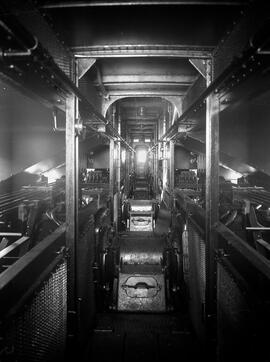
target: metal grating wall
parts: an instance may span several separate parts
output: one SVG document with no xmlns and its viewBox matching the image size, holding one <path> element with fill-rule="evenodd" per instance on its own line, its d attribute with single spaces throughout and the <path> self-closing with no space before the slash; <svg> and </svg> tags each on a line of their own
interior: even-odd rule
<svg viewBox="0 0 270 362">
<path fill-rule="evenodd" d="M 256 296 L 249 293 L 242 288 L 228 266 L 220 260 L 217 264 L 217 338 L 218 342 L 217 347 L 218 362 L 225 362 L 237 360 L 254 361 L 270 361 L 270 354 L 268 346 L 269 306 L 269 302 L 256 301 Z"/>
<path fill-rule="evenodd" d="M 192 321 L 195 329 L 197 333 L 201 340 L 204 340 L 205 336 L 204 315 L 205 297 L 205 285 L 206 281 L 205 264 L 205 243 L 199 233 L 195 228 L 193 224 L 188 220 L 187 224 L 188 238 L 189 267 L 189 307 Z"/>
<path fill-rule="evenodd" d="M 57 266 L 55 270 L 50 273 L 49 277 L 40 287 L 35 293 L 31 300 L 27 303 L 21 309 L 11 320 L 9 319 L 4 329 L 5 333 L 5 349 L 1 361 L 31 362 L 50 361 L 61 361 L 64 356 L 66 340 L 67 304 L 67 264 L 66 260 L 62 260 L 61 264 Z"/>
<path fill-rule="evenodd" d="M 83 349 L 89 337 L 88 333 L 94 325 L 94 320 L 96 311 L 95 306 L 95 287 L 92 266 L 94 262 L 95 253 L 94 232 L 94 215 L 91 215 L 81 231 L 77 248 L 77 258 L 79 262 L 77 266 L 77 274 L 78 272 L 77 282 L 78 300 L 80 301 L 79 308 L 79 317 L 80 315 L 78 326 L 78 346 Z"/>
<path fill-rule="evenodd" d="M 218 361 L 227 361 L 233 358 L 243 358 L 248 355 L 253 352 L 250 349 L 253 343 L 250 346 L 252 332 L 250 328 L 253 324 L 250 318 L 250 309 L 244 296 L 234 279 L 221 263 L 218 263 L 217 270 L 218 283 L 217 284 L 217 314 L 218 336 Z"/>
</svg>

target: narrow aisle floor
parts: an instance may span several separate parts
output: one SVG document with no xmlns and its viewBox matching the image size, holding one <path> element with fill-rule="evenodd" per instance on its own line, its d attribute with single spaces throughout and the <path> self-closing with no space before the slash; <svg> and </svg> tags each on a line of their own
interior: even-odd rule
<svg viewBox="0 0 270 362">
<path fill-rule="evenodd" d="M 165 233 L 166 235 L 168 232 L 170 227 L 171 221 L 171 211 L 167 209 L 164 203 L 162 202 L 160 206 L 155 228 L 154 233 L 160 235 Z"/>
<path fill-rule="evenodd" d="M 153 313 L 104 312 L 97 315 L 96 327 L 91 336 L 87 356 L 85 362 L 157 362 L 174 362 L 178 360 L 182 362 L 188 362 L 195 361 L 202 358 L 202 351 L 193 332 L 189 317 L 185 305 L 179 301 L 178 312 Z M 171 211 L 167 209 L 163 202 L 161 204 L 153 235 L 160 236 L 168 233 L 171 222 Z"/>
<path fill-rule="evenodd" d="M 181 362 L 195 361 L 200 355 L 199 353 L 200 349 L 192 332 L 189 320 L 185 315 L 167 314 L 142 314 L 106 313 L 98 316 L 98 322 L 91 339 L 87 361 L 96 362 L 110 362 L 114 361 L 123 362 L 172 362 L 176 360 L 181 360 Z"/>
</svg>

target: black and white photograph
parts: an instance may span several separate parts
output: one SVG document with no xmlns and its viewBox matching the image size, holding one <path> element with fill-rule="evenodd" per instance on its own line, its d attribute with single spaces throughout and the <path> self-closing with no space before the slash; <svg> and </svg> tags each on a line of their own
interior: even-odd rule
<svg viewBox="0 0 270 362">
<path fill-rule="evenodd" d="M 198 0 L 0 0 L 0 362 L 208 362 L 270 362 L 269 334 L 270 324 L 270 0 Z"/>
</svg>

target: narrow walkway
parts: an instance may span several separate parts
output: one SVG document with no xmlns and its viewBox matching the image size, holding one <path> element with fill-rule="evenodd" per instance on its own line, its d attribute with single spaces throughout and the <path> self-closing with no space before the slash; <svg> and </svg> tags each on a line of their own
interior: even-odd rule
<svg viewBox="0 0 270 362">
<path fill-rule="evenodd" d="M 182 362 L 195 361 L 199 356 L 200 348 L 196 343 L 190 327 L 189 321 L 185 315 L 165 314 L 137 314 L 111 313 L 98 316 L 98 324 L 93 334 L 91 347 L 89 349 L 89 358 L 85 361 L 98 362 L 110 362 L 114 361 L 121 362 L 174 362 L 179 359 Z"/>
<path fill-rule="evenodd" d="M 191 325 L 186 308 L 182 308 L 179 302 L 179 311 L 175 312 L 153 313 L 145 313 L 109 312 L 97 315 L 97 322 L 96 327 L 91 337 L 87 355 L 85 362 L 156 362 L 174 362 L 178 360 L 182 362 L 189 362 L 201 359 L 201 350 L 193 333 Z M 167 209 L 164 203 L 161 204 L 154 233 L 157 237 L 168 233 L 171 222 L 171 211 Z"/>
<path fill-rule="evenodd" d="M 170 227 L 171 221 L 171 211 L 167 209 L 164 203 L 162 202 L 160 206 L 160 211 L 159 209 L 158 217 L 156 222 L 156 226 L 154 232 L 159 235 L 164 234 L 164 233 L 167 234 Z"/>
</svg>

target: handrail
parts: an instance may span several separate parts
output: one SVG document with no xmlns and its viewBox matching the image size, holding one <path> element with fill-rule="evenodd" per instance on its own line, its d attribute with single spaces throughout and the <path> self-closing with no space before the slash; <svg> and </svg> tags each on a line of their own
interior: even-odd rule
<svg viewBox="0 0 270 362">
<path fill-rule="evenodd" d="M 57 229 L 20 258 L 6 270 L 0 274 L 0 296 L 1 304 L 0 315 L 3 317 L 7 317 L 7 313 L 18 308 L 19 305 L 34 292 L 33 286 L 37 287 L 42 281 L 42 275 L 44 278 L 44 272 L 47 271 L 46 276 L 49 272 L 48 269 L 52 264 L 54 265 L 59 259 L 63 259 L 63 255 L 65 243 L 65 233 L 66 227 L 64 223 Z"/>
<path fill-rule="evenodd" d="M 221 222 L 219 222 L 213 226 L 213 230 L 214 230 L 228 242 L 233 248 L 239 252 L 257 269 L 270 280 L 270 260 L 268 260 L 255 249 L 248 244 L 231 230 Z M 199 216 L 203 217 L 203 209 L 200 210 L 198 205 L 195 204 L 192 199 L 182 193 L 178 191 L 178 197 L 183 199 L 183 201 L 187 202 L 186 211 L 190 210 L 190 206 L 195 211 L 202 211 Z M 195 219 L 191 215 L 191 221 L 199 232 L 203 230 Z M 203 237 L 204 233 L 201 233 Z"/>
<path fill-rule="evenodd" d="M 233 248 L 239 252 L 258 270 L 265 276 L 270 280 L 270 261 L 268 260 L 255 249 L 253 248 L 237 235 L 223 224 L 219 222 L 215 224 L 213 229 L 218 232 L 218 234 L 224 238 Z"/>
<path fill-rule="evenodd" d="M 24 236 L 19 239 L 13 242 L 13 243 L 2 250 L 0 252 L 0 262 L 1 264 L 1 259 L 6 257 L 7 256 L 11 253 L 15 251 L 14 250 L 19 249 L 31 238 L 27 237 Z"/>
</svg>

